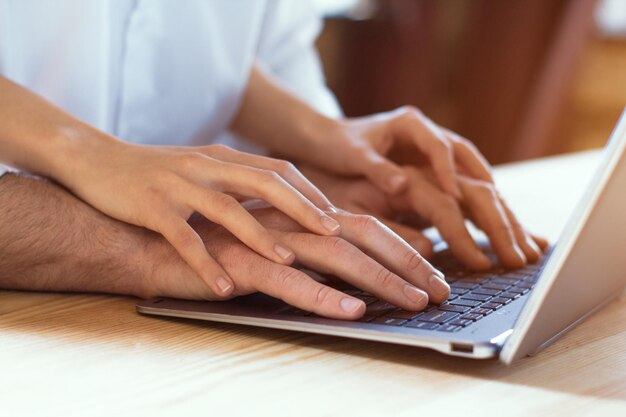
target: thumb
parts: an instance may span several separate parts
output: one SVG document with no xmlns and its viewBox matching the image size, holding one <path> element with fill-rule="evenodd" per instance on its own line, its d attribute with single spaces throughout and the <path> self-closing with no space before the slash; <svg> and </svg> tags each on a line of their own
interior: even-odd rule
<svg viewBox="0 0 626 417">
<path fill-rule="evenodd" d="M 355 159 L 355 170 L 368 178 L 378 188 L 384 192 L 391 194 L 395 194 L 405 189 L 407 185 L 408 181 L 407 175 L 401 167 L 389 160 L 372 149 L 368 149 L 360 153 L 360 156 Z"/>
</svg>

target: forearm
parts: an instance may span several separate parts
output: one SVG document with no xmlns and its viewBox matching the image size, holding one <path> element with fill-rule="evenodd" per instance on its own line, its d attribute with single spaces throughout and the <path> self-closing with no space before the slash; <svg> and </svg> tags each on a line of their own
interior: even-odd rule
<svg viewBox="0 0 626 417">
<path fill-rule="evenodd" d="M 7 174 L 0 178 L 0 288 L 49 291 L 65 291 L 98 292 L 144 295 L 143 279 L 149 275 L 151 266 L 146 263 L 143 250 L 153 237 L 147 231 L 111 219 L 76 198 L 63 189 L 49 182 L 35 178 Z"/>
<path fill-rule="evenodd" d="M 0 76 L 0 163 L 4 163 L 19 169 L 61 181 L 72 175 L 72 169 L 84 149 L 88 146 L 95 146 L 104 142 L 117 142 L 116 139 L 77 119 L 26 89 Z"/>
<path fill-rule="evenodd" d="M 252 71 L 246 91 L 239 111 L 230 128 L 236 133 L 253 141 L 265 147 L 271 151 L 292 159 L 303 160 L 319 154 L 320 149 L 326 147 L 339 122 L 318 112 L 306 103 L 284 89 L 257 66 Z"/>
</svg>

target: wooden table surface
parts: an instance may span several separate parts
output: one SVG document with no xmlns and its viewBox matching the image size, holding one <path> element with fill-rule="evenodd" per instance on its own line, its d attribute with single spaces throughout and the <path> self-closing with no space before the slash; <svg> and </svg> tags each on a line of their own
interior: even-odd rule
<svg viewBox="0 0 626 417">
<path fill-rule="evenodd" d="M 137 315 L 134 307 L 135 299 L 115 296 L 53 294 L 0 291 L 0 416 L 38 415 L 43 416 L 72 416 L 173 415 L 178 416 L 257 415 L 288 416 L 375 415 L 412 416 L 427 412 L 439 415 L 485 416 L 503 412 L 506 416 L 559 415 L 626 416 L 626 298 L 622 296 L 534 358 L 526 358 L 508 368 L 496 361 L 477 361 L 454 358 L 423 349 L 299 333 L 177 319 L 164 319 Z M 597 153 L 586 153 L 498 168 L 496 174 L 499 186 L 526 223 L 554 240 L 563 224 L 598 161 Z"/>
</svg>

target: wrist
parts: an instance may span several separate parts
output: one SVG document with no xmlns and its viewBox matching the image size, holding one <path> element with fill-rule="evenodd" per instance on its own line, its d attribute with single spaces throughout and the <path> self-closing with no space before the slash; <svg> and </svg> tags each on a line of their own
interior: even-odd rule
<svg viewBox="0 0 626 417">
<path fill-rule="evenodd" d="M 43 150 L 44 156 L 39 164 L 42 168 L 38 173 L 43 176 L 51 178 L 70 188 L 72 179 L 80 177 L 82 172 L 87 169 L 92 169 L 98 158 L 102 158 L 108 149 L 125 145 L 121 141 L 107 134 L 89 126 L 74 126 L 70 127 L 60 127 L 50 135 L 47 145 Z"/>
</svg>

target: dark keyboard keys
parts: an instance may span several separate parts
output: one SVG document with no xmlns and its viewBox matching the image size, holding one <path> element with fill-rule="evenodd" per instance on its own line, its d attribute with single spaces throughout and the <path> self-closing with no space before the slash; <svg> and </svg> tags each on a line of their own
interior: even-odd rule
<svg viewBox="0 0 626 417">
<path fill-rule="evenodd" d="M 459 313 L 464 313 L 470 311 L 471 308 L 469 307 L 462 306 L 458 305 L 454 305 L 446 303 L 445 303 L 438 306 L 438 309 L 441 310 Z"/>
<path fill-rule="evenodd" d="M 477 288 L 472 291 L 472 293 L 476 294 L 480 294 L 494 296 L 498 295 L 501 291 L 500 290 L 481 288 Z"/>
<path fill-rule="evenodd" d="M 392 318 L 381 317 L 372 321 L 373 324 L 381 324 L 395 326 L 400 326 L 407 322 L 407 320 Z"/>
<path fill-rule="evenodd" d="M 449 302 L 449 303 L 453 305 L 457 305 L 469 307 L 475 307 L 482 303 L 481 302 L 481 301 L 462 299 L 464 298 L 458 298 L 460 299 L 453 300 Z"/>
<path fill-rule="evenodd" d="M 414 319 L 418 321 L 423 321 L 435 323 L 443 323 L 459 316 L 459 313 L 449 312 L 447 311 L 434 310 L 421 314 Z"/>
<path fill-rule="evenodd" d="M 471 313 L 467 313 L 459 317 L 462 319 L 475 321 L 481 319 L 483 316 L 480 314 Z"/>
<path fill-rule="evenodd" d="M 461 330 L 462 328 L 461 326 L 447 325 L 442 325 L 436 330 L 440 331 L 449 332 L 453 332 Z"/>
<path fill-rule="evenodd" d="M 404 327 L 414 328 L 426 330 L 433 330 L 440 326 L 438 325 L 440 324 L 435 323 L 419 321 L 413 321 L 406 323 Z"/>
<path fill-rule="evenodd" d="M 478 294 L 471 292 L 473 293 L 466 294 L 460 297 L 463 299 L 466 299 L 478 301 L 483 301 L 483 302 L 488 300 L 492 297 L 491 296 L 482 294 Z"/>
</svg>

